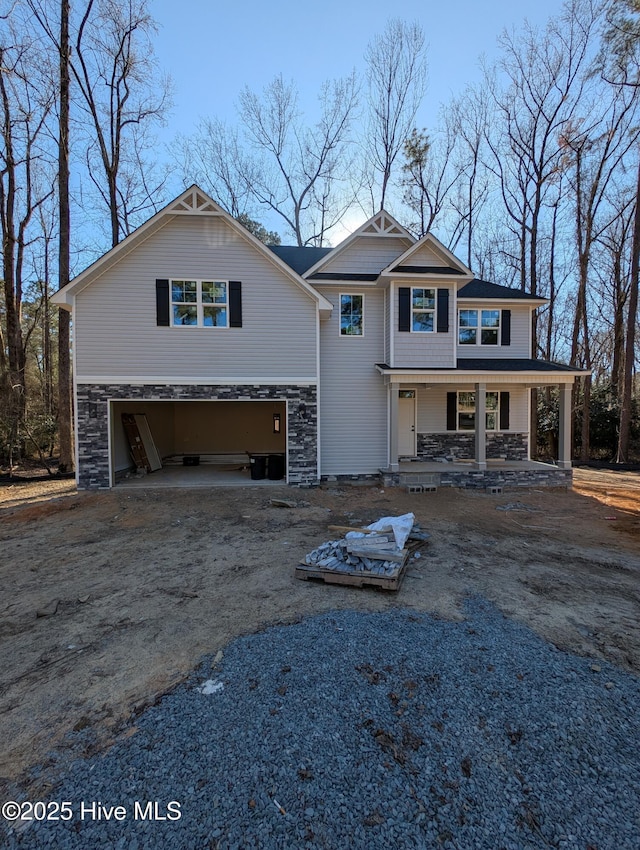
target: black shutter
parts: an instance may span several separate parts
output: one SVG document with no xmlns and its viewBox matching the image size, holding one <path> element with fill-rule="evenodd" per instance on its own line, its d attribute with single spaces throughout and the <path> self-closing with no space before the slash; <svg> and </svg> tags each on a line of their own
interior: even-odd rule
<svg viewBox="0 0 640 850">
<path fill-rule="evenodd" d="M 156 279 L 156 300 L 157 326 L 170 326 L 169 284 L 169 279 Z"/>
<path fill-rule="evenodd" d="M 437 289 L 437 333 L 446 332 L 449 330 L 449 289 Z"/>
<path fill-rule="evenodd" d="M 398 291 L 399 292 L 398 307 L 398 330 L 401 332 L 409 332 L 411 328 L 411 291 L 410 287 L 400 287 Z"/>
<path fill-rule="evenodd" d="M 511 310 L 506 309 L 501 311 L 501 346 L 510 346 L 511 342 Z"/>
<path fill-rule="evenodd" d="M 447 392 L 447 430 L 457 430 L 457 392 Z"/>
<path fill-rule="evenodd" d="M 229 281 L 229 325 L 234 328 L 238 328 L 242 327 L 242 306 L 241 285 L 241 281 Z"/>
<path fill-rule="evenodd" d="M 506 392 L 500 392 L 499 409 L 500 407 L 500 419 L 499 426 L 500 430 L 508 430 L 510 426 L 510 393 L 505 391 Z"/>
</svg>

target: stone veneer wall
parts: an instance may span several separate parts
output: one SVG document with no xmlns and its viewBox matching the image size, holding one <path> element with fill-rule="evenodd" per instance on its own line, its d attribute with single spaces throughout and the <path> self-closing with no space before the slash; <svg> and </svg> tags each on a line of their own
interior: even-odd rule
<svg viewBox="0 0 640 850">
<path fill-rule="evenodd" d="M 417 438 L 417 458 L 421 461 L 432 461 L 445 458 L 450 460 L 461 459 L 475 459 L 475 433 L 446 432 L 448 433 L 418 433 Z M 528 459 L 528 433 L 486 432 L 486 455 L 488 459 L 496 459 L 501 458 L 511 461 L 519 461 Z"/>
<path fill-rule="evenodd" d="M 310 486 L 318 483 L 317 454 L 317 392 L 315 386 L 247 385 L 226 386 L 208 385 L 95 385 L 79 384 L 77 388 L 76 428 L 78 437 L 78 485 L 80 489 L 109 488 L 110 468 L 108 427 L 108 404 L 109 400 L 180 401 L 203 400 L 288 400 L 288 482 L 301 486 Z"/>
<path fill-rule="evenodd" d="M 420 484 L 438 487 L 450 487 L 463 489 L 484 490 L 497 486 L 510 492 L 521 488 L 540 487 L 555 487 L 568 488 L 572 486 L 573 469 L 561 469 L 550 465 L 533 469 L 493 469 L 479 470 L 471 469 L 467 471 L 455 470 L 447 470 L 445 464 L 442 472 L 433 472 L 422 475 L 415 473 L 408 474 L 399 472 L 382 474 L 382 482 L 384 487 L 407 486 L 411 484 Z"/>
</svg>

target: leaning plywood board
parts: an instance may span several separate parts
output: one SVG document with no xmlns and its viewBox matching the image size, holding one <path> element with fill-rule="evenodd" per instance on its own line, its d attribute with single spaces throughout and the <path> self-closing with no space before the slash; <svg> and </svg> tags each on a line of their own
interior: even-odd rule
<svg viewBox="0 0 640 850">
<path fill-rule="evenodd" d="M 134 462 L 136 469 L 150 472 L 151 468 L 139 430 L 133 414 L 126 413 L 122 413 L 122 422 L 123 426 L 129 446 L 131 457 Z"/>
<path fill-rule="evenodd" d="M 145 451 L 150 467 L 150 471 L 155 471 L 162 468 L 162 464 L 153 439 L 147 420 L 146 415 L 142 414 L 135 414 L 134 418 L 139 430 L 140 436 L 144 445 Z"/>
</svg>

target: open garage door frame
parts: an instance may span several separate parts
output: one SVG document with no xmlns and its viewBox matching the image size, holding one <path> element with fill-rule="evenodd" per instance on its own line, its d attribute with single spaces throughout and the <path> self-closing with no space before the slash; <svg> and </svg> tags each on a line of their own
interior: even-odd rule
<svg viewBox="0 0 640 850">
<path fill-rule="evenodd" d="M 164 467 L 170 465 L 183 466 L 183 457 L 193 459 L 186 463 L 215 466 L 241 464 L 243 457 L 249 465 L 252 458 L 281 457 L 280 462 L 271 461 L 285 473 L 279 480 L 289 483 L 289 403 L 287 399 L 169 399 L 111 398 L 108 405 L 109 461 L 110 487 L 115 486 L 124 475 L 134 469 L 128 440 L 122 422 L 122 413 L 145 415 L 150 432 Z M 250 475 L 245 483 L 250 484 L 252 480 Z"/>
</svg>

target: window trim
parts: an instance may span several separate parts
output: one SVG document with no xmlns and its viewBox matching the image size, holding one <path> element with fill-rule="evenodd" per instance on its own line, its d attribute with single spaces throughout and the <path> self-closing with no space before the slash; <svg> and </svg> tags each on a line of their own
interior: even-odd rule
<svg viewBox="0 0 640 850">
<path fill-rule="evenodd" d="M 203 279 L 169 278 L 169 311 L 170 327 L 177 328 L 194 328 L 224 330 L 230 328 L 230 281 L 211 278 Z M 196 283 L 196 298 L 195 302 L 174 301 L 173 296 L 173 286 L 177 283 Z M 203 302 L 202 289 L 203 284 L 224 284 L 225 290 L 225 302 Z M 196 324 L 185 324 L 175 323 L 175 306 L 195 304 L 196 308 Z M 214 306 L 224 308 L 226 317 L 225 324 L 208 325 L 204 323 L 204 307 Z"/>
<path fill-rule="evenodd" d="M 475 347 L 495 348 L 502 346 L 502 310 L 493 308 L 476 308 L 458 307 L 457 338 L 457 346 L 465 349 Z M 477 324 L 471 329 L 475 330 L 475 342 L 461 342 L 460 337 L 460 331 L 467 328 L 461 328 L 461 316 L 463 312 L 470 313 L 476 313 Z M 484 330 L 491 330 L 496 332 L 496 343 L 486 343 L 482 342 L 482 333 L 483 329 L 482 320 L 482 313 L 490 313 L 498 313 L 498 324 L 494 327 L 485 327 Z"/>
<path fill-rule="evenodd" d="M 340 292 L 338 300 L 338 334 L 341 339 L 359 339 L 363 338 L 365 334 L 365 294 L 357 292 L 350 292 Z M 356 334 L 342 333 L 342 301 L 343 297 L 352 298 L 361 298 L 361 332 Z"/>
<path fill-rule="evenodd" d="M 438 287 L 414 286 L 410 286 L 410 333 L 437 333 L 437 311 Z M 433 308 L 414 308 L 414 296 L 413 294 L 416 289 L 425 292 L 429 291 L 433 293 Z M 423 330 L 414 328 L 414 313 L 430 313 L 432 317 L 432 328 L 429 330 Z"/>
</svg>

